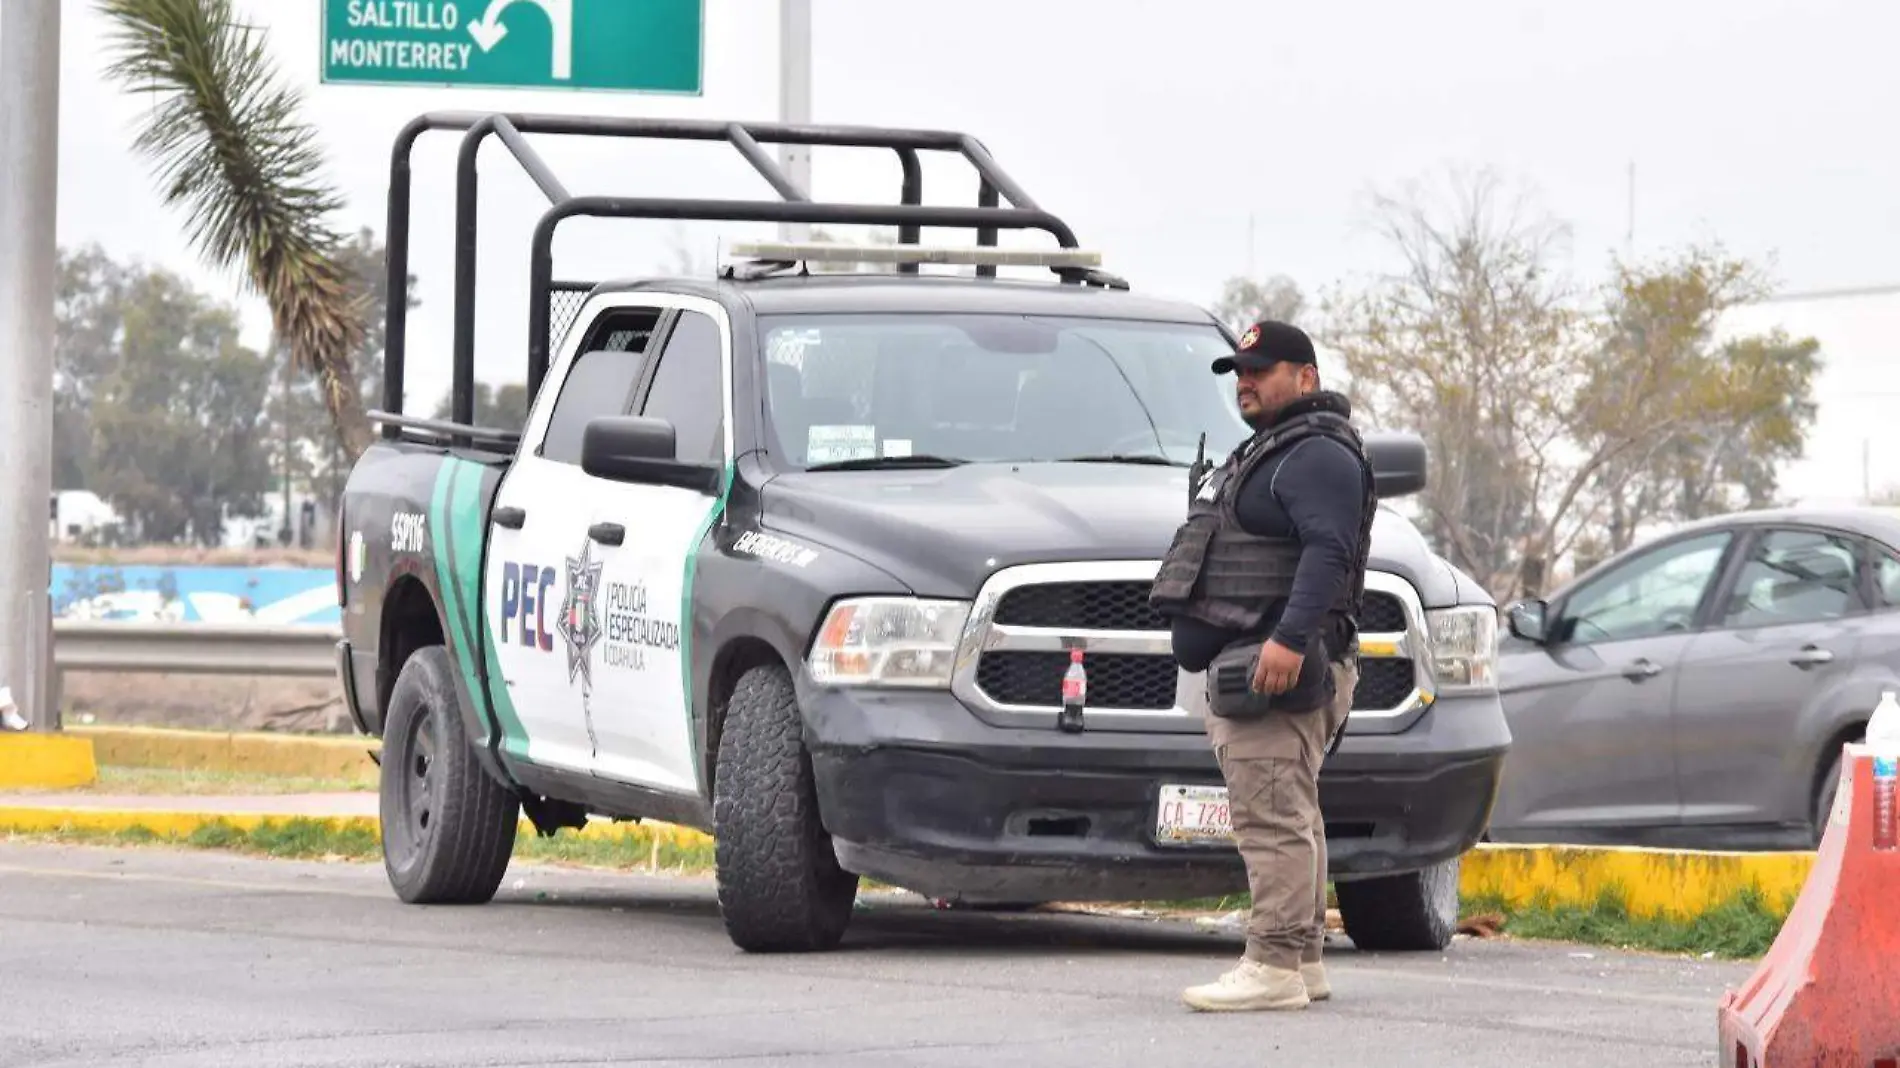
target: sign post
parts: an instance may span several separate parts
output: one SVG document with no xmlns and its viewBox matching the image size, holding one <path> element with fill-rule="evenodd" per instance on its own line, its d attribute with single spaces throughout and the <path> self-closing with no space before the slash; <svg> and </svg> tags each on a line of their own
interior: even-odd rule
<svg viewBox="0 0 1900 1068">
<path fill-rule="evenodd" d="M 698 95 L 703 91 L 704 0 L 322 0 L 322 80 L 327 83 L 534 89 L 564 89 Z"/>
</svg>

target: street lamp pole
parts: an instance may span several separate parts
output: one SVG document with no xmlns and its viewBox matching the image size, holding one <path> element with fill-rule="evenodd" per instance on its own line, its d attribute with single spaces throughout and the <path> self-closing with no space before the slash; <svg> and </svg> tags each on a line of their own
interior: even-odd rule
<svg viewBox="0 0 1900 1068">
<path fill-rule="evenodd" d="M 779 9 L 779 113 L 780 122 L 790 124 L 811 123 L 811 0 L 780 0 Z M 811 194 L 810 146 L 781 144 L 778 148 L 780 164 L 792 181 L 807 195 Z M 801 242 L 809 238 L 809 225 L 804 223 L 780 223 L 779 234 L 782 241 Z"/>
<path fill-rule="evenodd" d="M 0 614 L 0 682 L 31 727 L 45 731 L 58 728 L 58 713 L 49 700 L 52 639 L 49 596 L 52 481 L 52 401 L 56 243 L 58 76 L 60 53 L 60 0 L 0 0 L 0 269 L 0 473 Z"/>
</svg>

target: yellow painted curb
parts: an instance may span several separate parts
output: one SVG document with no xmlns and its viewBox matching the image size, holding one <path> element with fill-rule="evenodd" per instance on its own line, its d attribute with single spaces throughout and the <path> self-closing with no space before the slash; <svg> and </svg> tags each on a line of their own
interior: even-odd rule
<svg viewBox="0 0 1900 1068">
<path fill-rule="evenodd" d="M 316 823 L 334 832 L 364 833 L 380 838 L 380 822 L 376 816 L 304 816 L 276 813 L 143 809 L 71 808 L 0 805 L 0 833 L 84 832 L 114 834 L 141 830 L 161 838 L 185 838 L 208 826 L 222 825 L 244 830 Z M 635 824 L 592 821 L 583 829 L 562 829 L 553 842 L 578 838 L 590 841 L 622 842 L 630 846 L 650 847 L 656 844 L 685 848 L 711 845 L 711 837 L 693 828 L 654 822 Z M 523 817 L 518 826 L 519 840 L 532 839 L 536 833 L 530 821 Z"/>
<path fill-rule="evenodd" d="M 0 731 L 0 789 L 70 788 L 91 785 L 98 778 L 93 744 L 89 739 L 58 733 L 23 732 Z"/>
<path fill-rule="evenodd" d="M 75 727 L 69 733 L 91 739 L 98 763 L 106 766 L 218 771 L 278 776 L 376 781 L 379 771 L 369 754 L 380 750 L 379 740 L 364 736 L 314 736 L 282 735 L 263 732 L 223 732 L 151 728 Z"/>
<path fill-rule="evenodd" d="M 1813 852 L 1708 852 L 1484 843 L 1465 855 L 1461 871 L 1461 893 L 1463 897 L 1497 896 L 1515 908 L 1540 902 L 1549 906 L 1592 908 L 1606 895 L 1621 899 L 1631 917 L 1662 917 L 1691 920 L 1752 890 L 1760 892 L 1771 909 L 1780 910 L 1798 896 L 1812 867 Z"/>
</svg>

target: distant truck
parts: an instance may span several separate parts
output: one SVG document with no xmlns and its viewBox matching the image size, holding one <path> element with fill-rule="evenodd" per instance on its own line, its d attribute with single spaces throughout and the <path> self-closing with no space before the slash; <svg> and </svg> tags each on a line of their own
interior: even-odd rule
<svg viewBox="0 0 1900 1068">
<path fill-rule="evenodd" d="M 667 820 L 714 836 L 718 901 L 730 939 L 747 951 L 822 951 L 843 937 L 862 875 L 955 903 L 995 906 L 1208 895 L 1246 890 L 1198 707 L 1199 681 L 1173 664 L 1167 627 L 1145 604 L 1149 584 L 1187 504 L 1187 470 L 1201 442 L 1218 458 L 1249 433 L 1210 361 L 1234 340 L 1203 308 L 1133 295 L 965 135 L 929 131 L 458 113 L 418 117 L 399 137 L 392 164 L 388 271 L 396 293 L 407 274 L 410 148 L 425 130 L 464 130 L 458 173 L 452 420 L 403 416 L 406 308 L 390 302 L 381 438 L 355 464 L 341 502 L 339 672 L 355 723 L 383 740 L 381 806 L 386 872 L 404 902 L 485 902 L 503 878 L 522 811 L 544 835 L 598 818 Z M 1347 736 L 1322 777 L 1333 874 L 1347 933 L 1363 948 L 1441 949 L 1456 927 L 1459 858 L 1484 832 L 1509 740 L 1495 684 L 1496 607 L 1476 583 L 1433 553 L 1408 521 L 1382 508 L 1370 559 L 1361 678 Z M 553 202 L 533 233 L 526 376 L 534 401 L 524 427 L 473 426 L 477 148 L 493 135 Z M 759 244 L 713 277 L 556 282 L 550 248 L 559 223 L 582 216 L 893 226 L 895 247 Z M 525 138 L 537 133 L 728 142 L 776 189 L 778 201 L 570 196 Z M 772 141 L 882 148 L 899 157 L 903 197 L 890 205 L 811 203 L 760 148 Z M 978 206 L 923 206 L 919 153 L 957 152 L 979 172 Z M 1372 437 L 1385 496 L 1423 486 L 1424 450 L 1416 437 Z M 1055 728 L 1069 649 L 1084 649 L 1088 696 L 1084 731 Z M 1039 229 L 1062 246 L 1050 252 L 998 248 L 1000 229 Z M 810 273 L 808 264 L 836 259 L 894 264 L 889 274 Z M 924 226 L 976 230 L 973 247 L 922 247 Z M 997 278 L 1010 263 L 1048 268 L 1051 283 Z M 926 276 L 922 263 L 974 264 L 970 276 Z"/>
</svg>

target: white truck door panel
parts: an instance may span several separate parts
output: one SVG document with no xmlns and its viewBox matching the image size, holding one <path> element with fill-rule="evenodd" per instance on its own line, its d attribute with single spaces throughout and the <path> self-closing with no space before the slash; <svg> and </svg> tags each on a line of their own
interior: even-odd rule
<svg viewBox="0 0 1900 1068">
<path fill-rule="evenodd" d="M 527 741 L 527 759 L 538 765 L 582 771 L 591 765 L 593 745 L 567 665 L 562 660 L 562 532 L 582 520 L 566 502 L 575 500 L 583 479 L 580 469 L 527 454 L 518 459 L 498 490 L 495 509 L 516 508 L 526 515 L 519 530 L 491 522 L 483 604 L 489 614 L 488 628 L 505 685 Z"/>
<path fill-rule="evenodd" d="M 600 562 L 586 541 L 596 483 L 580 466 L 581 431 L 593 417 L 629 414 L 645 364 L 645 348 L 657 309 L 620 307 L 599 311 L 585 308 L 576 325 L 579 338 L 568 346 L 549 374 L 523 432 L 523 445 L 497 493 L 484 574 L 484 607 L 502 677 L 527 741 L 527 760 L 539 766 L 592 773 L 597 739 L 588 718 L 589 696 L 598 681 L 598 631 L 592 627 Z M 500 521 L 508 509 L 518 510 L 519 529 Z"/>
<path fill-rule="evenodd" d="M 618 524 L 625 532 L 619 546 L 591 542 L 594 558 L 601 562 L 599 605 L 601 634 L 590 711 L 597 741 L 595 773 L 603 778 L 679 793 L 697 793 L 702 774 L 688 699 L 687 661 L 692 605 L 693 560 L 724 502 L 718 495 L 668 485 L 593 479 L 587 495 L 590 504 L 588 524 Z M 723 312 L 712 301 L 666 297 L 680 310 L 655 367 L 640 414 L 667 420 L 675 427 L 677 459 L 730 467 L 730 331 Z"/>
</svg>

